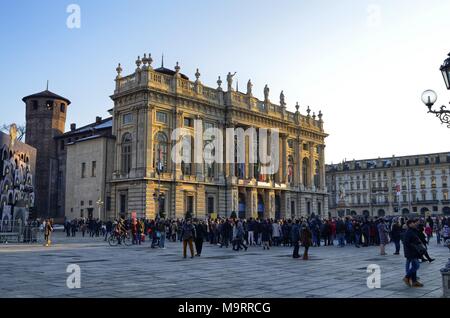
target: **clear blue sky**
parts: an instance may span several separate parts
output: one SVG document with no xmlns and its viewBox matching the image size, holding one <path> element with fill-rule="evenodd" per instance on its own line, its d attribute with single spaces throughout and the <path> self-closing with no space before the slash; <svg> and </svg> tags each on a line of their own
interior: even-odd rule
<svg viewBox="0 0 450 318">
<path fill-rule="evenodd" d="M 450 130 L 426 112 L 420 101 L 421 91 L 430 88 L 437 90 L 440 104 L 448 103 L 450 95 L 445 89 L 438 68 L 449 51 L 450 1 L 430 1 L 302 0 L 283 1 L 241 0 L 188 1 L 48 0 L 31 1 L 19 0 L 0 0 L 0 65 L 1 109 L 0 124 L 25 121 L 22 97 L 45 89 L 46 80 L 50 80 L 50 90 L 71 99 L 67 123 L 88 124 L 98 115 L 107 116 L 106 110 L 113 106 L 109 96 L 113 93 L 117 62 L 122 63 L 125 75 L 133 71 L 137 55 L 151 52 L 156 66 L 160 65 L 160 56 L 164 52 L 165 66 L 172 68 L 178 60 L 183 72 L 192 78 L 197 66 L 206 85 L 215 87 L 217 76 L 236 71 L 241 90 L 250 77 L 253 81 L 255 94 L 261 98 L 264 85 L 268 84 L 271 90 L 271 99 L 277 103 L 280 91 L 284 90 L 289 109 L 294 110 L 295 102 L 299 100 L 303 114 L 308 104 L 314 111 L 323 110 L 326 131 L 331 135 L 327 140 L 327 162 L 372 157 L 448 151 Z M 81 6 L 81 29 L 68 29 L 66 8 L 71 2 Z"/>
</svg>

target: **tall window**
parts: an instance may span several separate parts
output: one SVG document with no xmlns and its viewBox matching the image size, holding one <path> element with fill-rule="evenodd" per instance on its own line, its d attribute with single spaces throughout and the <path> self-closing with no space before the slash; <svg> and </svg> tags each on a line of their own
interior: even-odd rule
<svg viewBox="0 0 450 318">
<path fill-rule="evenodd" d="M 81 168 L 81 178 L 85 178 L 86 170 L 86 163 L 83 162 Z"/>
<path fill-rule="evenodd" d="M 131 124 L 133 119 L 133 115 L 130 113 L 126 114 L 124 114 L 123 117 L 123 123 L 124 125 L 129 124 Z"/>
<path fill-rule="evenodd" d="M 156 121 L 158 122 L 167 124 L 168 120 L 167 113 L 162 112 L 158 111 L 157 113 L 156 111 Z"/>
<path fill-rule="evenodd" d="M 154 168 L 161 172 L 167 172 L 167 164 L 168 144 L 168 140 L 166 135 L 162 132 L 158 132 L 155 139 L 154 148 L 154 153 L 153 164 Z"/>
<path fill-rule="evenodd" d="M 125 194 L 120 194 L 120 201 L 119 210 L 121 214 L 126 214 L 127 208 L 127 195 Z"/>
<path fill-rule="evenodd" d="M 131 168 L 131 155 L 132 139 L 131 134 L 127 133 L 125 134 L 124 134 L 122 139 L 121 154 L 121 167 L 122 173 L 127 174 L 130 172 Z"/>
<path fill-rule="evenodd" d="M 305 187 L 308 186 L 308 183 L 309 161 L 307 158 L 304 158 L 302 162 L 302 170 L 303 184 Z"/>
<path fill-rule="evenodd" d="M 96 161 L 92 161 L 91 174 L 92 177 L 96 177 Z"/>
</svg>

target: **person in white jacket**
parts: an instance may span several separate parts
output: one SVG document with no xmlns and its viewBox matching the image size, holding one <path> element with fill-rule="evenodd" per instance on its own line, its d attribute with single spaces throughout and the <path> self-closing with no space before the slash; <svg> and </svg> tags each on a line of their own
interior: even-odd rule
<svg viewBox="0 0 450 318">
<path fill-rule="evenodd" d="M 282 233 L 281 227 L 278 220 L 276 220 L 272 225 L 272 233 L 273 245 L 275 246 L 279 246 L 280 242 L 280 238 Z"/>
</svg>

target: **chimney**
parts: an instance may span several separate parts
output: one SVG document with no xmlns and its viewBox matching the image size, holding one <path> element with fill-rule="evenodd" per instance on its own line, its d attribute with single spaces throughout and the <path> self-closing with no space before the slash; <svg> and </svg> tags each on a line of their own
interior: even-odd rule
<svg viewBox="0 0 450 318">
<path fill-rule="evenodd" d="M 71 123 L 70 125 L 70 129 L 71 131 L 75 131 L 76 129 L 76 124 L 75 123 Z"/>
<path fill-rule="evenodd" d="M 96 121 L 96 124 L 100 124 L 102 120 L 102 117 L 97 116 L 96 119 L 95 123 Z"/>
</svg>

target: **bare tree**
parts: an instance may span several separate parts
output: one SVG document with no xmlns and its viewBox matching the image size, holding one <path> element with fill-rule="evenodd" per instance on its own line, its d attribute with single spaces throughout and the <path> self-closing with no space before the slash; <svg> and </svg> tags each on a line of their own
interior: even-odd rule
<svg viewBox="0 0 450 318">
<path fill-rule="evenodd" d="M 26 125 L 24 124 L 20 124 L 22 125 L 17 125 L 17 140 L 22 141 L 25 136 L 26 130 Z M 5 132 L 3 133 L 9 134 L 10 125 L 4 124 L 0 126 L 0 131 Z"/>
</svg>

